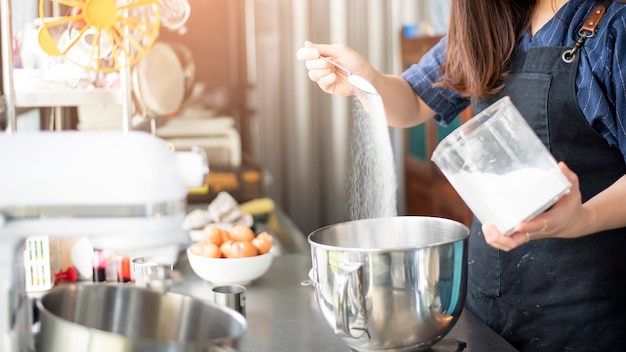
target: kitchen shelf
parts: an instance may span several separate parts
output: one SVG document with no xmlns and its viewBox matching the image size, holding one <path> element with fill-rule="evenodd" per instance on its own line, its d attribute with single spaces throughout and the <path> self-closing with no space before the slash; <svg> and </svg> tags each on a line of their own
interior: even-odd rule
<svg viewBox="0 0 626 352">
<path fill-rule="evenodd" d="M 83 87 L 73 88 L 67 84 L 59 83 L 44 79 L 42 70 L 15 68 L 13 55 L 10 55 L 14 52 L 12 26 L 12 0 L 0 0 L 0 34 L 2 46 L 2 65 L 3 77 L 2 84 L 4 95 L 6 123 L 6 132 L 13 133 L 16 129 L 16 109 L 21 108 L 62 107 L 70 107 L 84 105 L 122 105 L 122 131 L 127 131 L 132 128 L 131 124 L 132 108 L 130 68 L 124 66 L 119 70 L 120 78 L 119 88 L 101 88 Z M 62 114 L 56 112 L 55 115 Z"/>
<path fill-rule="evenodd" d="M 15 107 L 39 107 L 62 106 L 95 105 L 125 105 L 124 99 L 125 95 L 120 88 L 97 88 L 83 87 L 73 88 L 65 84 L 42 79 L 43 71 L 34 69 L 14 69 L 14 80 L 15 102 Z"/>
</svg>

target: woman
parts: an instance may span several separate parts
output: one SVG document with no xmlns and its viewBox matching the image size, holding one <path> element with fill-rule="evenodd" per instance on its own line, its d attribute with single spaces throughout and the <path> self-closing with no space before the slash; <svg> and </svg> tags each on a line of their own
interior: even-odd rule
<svg viewBox="0 0 626 352">
<path fill-rule="evenodd" d="M 351 95 L 355 93 L 344 75 L 319 57 L 329 57 L 371 82 L 383 98 L 389 124 L 396 127 L 412 126 L 433 118 L 444 126 L 471 103 L 475 114 L 507 94 L 560 164 L 561 169 L 573 185 L 571 191 L 546 212 L 518 225 L 511 236 L 501 235 L 493 224 L 480 224 L 475 218 L 471 229 L 467 300 L 466 307 L 521 351 L 624 351 L 622 337 L 626 331 L 626 208 L 622 203 L 626 198 L 626 54 L 626 5 L 618 2 L 586 0 L 452 0 L 450 31 L 422 60 L 399 76 L 387 75 L 376 71 L 361 55 L 344 46 L 307 43 L 297 53 L 298 58 L 306 62 L 310 78 L 325 91 L 337 95 Z"/>
</svg>

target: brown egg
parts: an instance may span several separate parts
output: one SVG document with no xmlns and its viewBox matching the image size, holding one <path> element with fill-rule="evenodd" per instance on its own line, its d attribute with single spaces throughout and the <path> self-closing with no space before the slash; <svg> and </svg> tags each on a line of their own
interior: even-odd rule
<svg viewBox="0 0 626 352">
<path fill-rule="evenodd" d="M 251 241 L 254 237 L 254 233 L 251 228 L 248 227 L 244 225 L 234 225 L 231 230 L 230 232 L 231 234 L 231 238 L 236 241 L 240 241 L 244 242 L 247 241 Z"/>
<path fill-rule="evenodd" d="M 200 256 L 215 258 L 221 256 L 220 250 L 218 246 L 212 243 L 204 242 L 197 242 L 191 246 L 190 251 L 194 254 Z"/>
<path fill-rule="evenodd" d="M 223 229 L 222 230 L 222 234 L 223 242 L 229 241 L 232 240 L 231 233 L 229 230 Z"/>
<path fill-rule="evenodd" d="M 259 254 L 264 254 L 269 252 L 272 246 L 272 236 L 267 233 L 268 232 L 262 231 L 264 232 L 259 233 L 251 242 L 254 247 L 258 250 Z"/>
<path fill-rule="evenodd" d="M 206 226 L 203 230 L 203 241 L 212 243 L 218 246 L 220 246 L 223 242 L 224 241 L 223 236 L 223 230 L 217 226 L 211 224 Z"/>
<path fill-rule="evenodd" d="M 196 242 L 198 243 L 194 243 L 190 248 L 191 253 L 192 253 L 196 255 L 202 256 L 204 251 L 204 243 L 200 242 Z"/>
<path fill-rule="evenodd" d="M 231 249 L 233 256 L 230 258 L 235 258 L 252 257 L 258 255 L 258 250 L 253 246 L 251 242 L 247 241 L 233 241 Z"/>
<path fill-rule="evenodd" d="M 222 254 L 220 250 L 220 247 L 213 243 L 205 243 L 204 245 L 203 256 L 211 258 L 220 258 Z"/>
<path fill-rule="evenodd" d="M 233 258 L 235 254 L 236 256 L 236 250 L 235 252 L 233 246 L 233 242 L 232 240 L 228 240 L 228 241 L 223 242 L 220 248 L 221 253 L 223 258 Z"/>
</svg>

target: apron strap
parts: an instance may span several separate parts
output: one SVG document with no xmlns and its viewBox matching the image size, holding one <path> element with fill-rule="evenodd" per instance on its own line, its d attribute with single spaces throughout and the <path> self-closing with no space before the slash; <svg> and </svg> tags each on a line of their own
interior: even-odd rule
<svg viewBox="0 0 626 352">
<path fill-rule="evenodd" d="M 579 32 L 579 39 L 572 48 L 565 51 L 562 55 L 562 60 L 567 63 L 573 62 L 575 55 L 586 39 L 593 37 L 600 23 L 612 1 L 613 0 L 601 0 L 594 8 L 583 24 Z"/>
<path fill-rule="evenodd" d="M 597 27 L 601 21 L 606 12 L 606 9 L 609 7 L 612 0 L 602 0 L 594 9 L 583 25 L 579 33 L 583 31 L 588 32 L 588 37 L 592 37 L 597 29 Z"/>
</svg>

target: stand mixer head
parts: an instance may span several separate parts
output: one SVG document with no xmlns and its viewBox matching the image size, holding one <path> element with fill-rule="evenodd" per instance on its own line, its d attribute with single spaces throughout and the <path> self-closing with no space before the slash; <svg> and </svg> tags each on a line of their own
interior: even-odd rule
<svg viewBox="0 0 626 352">
<path fill-rule="evenodd" d="M 155 260 L 167 265 L 175 262 L 178 252 L 186 203 L 187 189 L 200 186 L 185 184 L 185 172 L 202 170 L 204 174 L 194 178 L 202 182 L 208 170 L 206 166 L 199 168 L 198 163 L 207 162 L 199 156 L 185 170 L 173 151 L 160 139 L 144 132 L 82 132 L 68 131 L 13 134 L 0 134 L 0 163 L 4 167 L 0 177 L 0 292 L 0 350 L 9 352 L 33 349 L 29 300 L 25 293 L 21 250 L 26 237 L 36 235 L 60 236 L 88 236 L 95 246 L 127 255 L 149 255 Z"/>
</svg>

